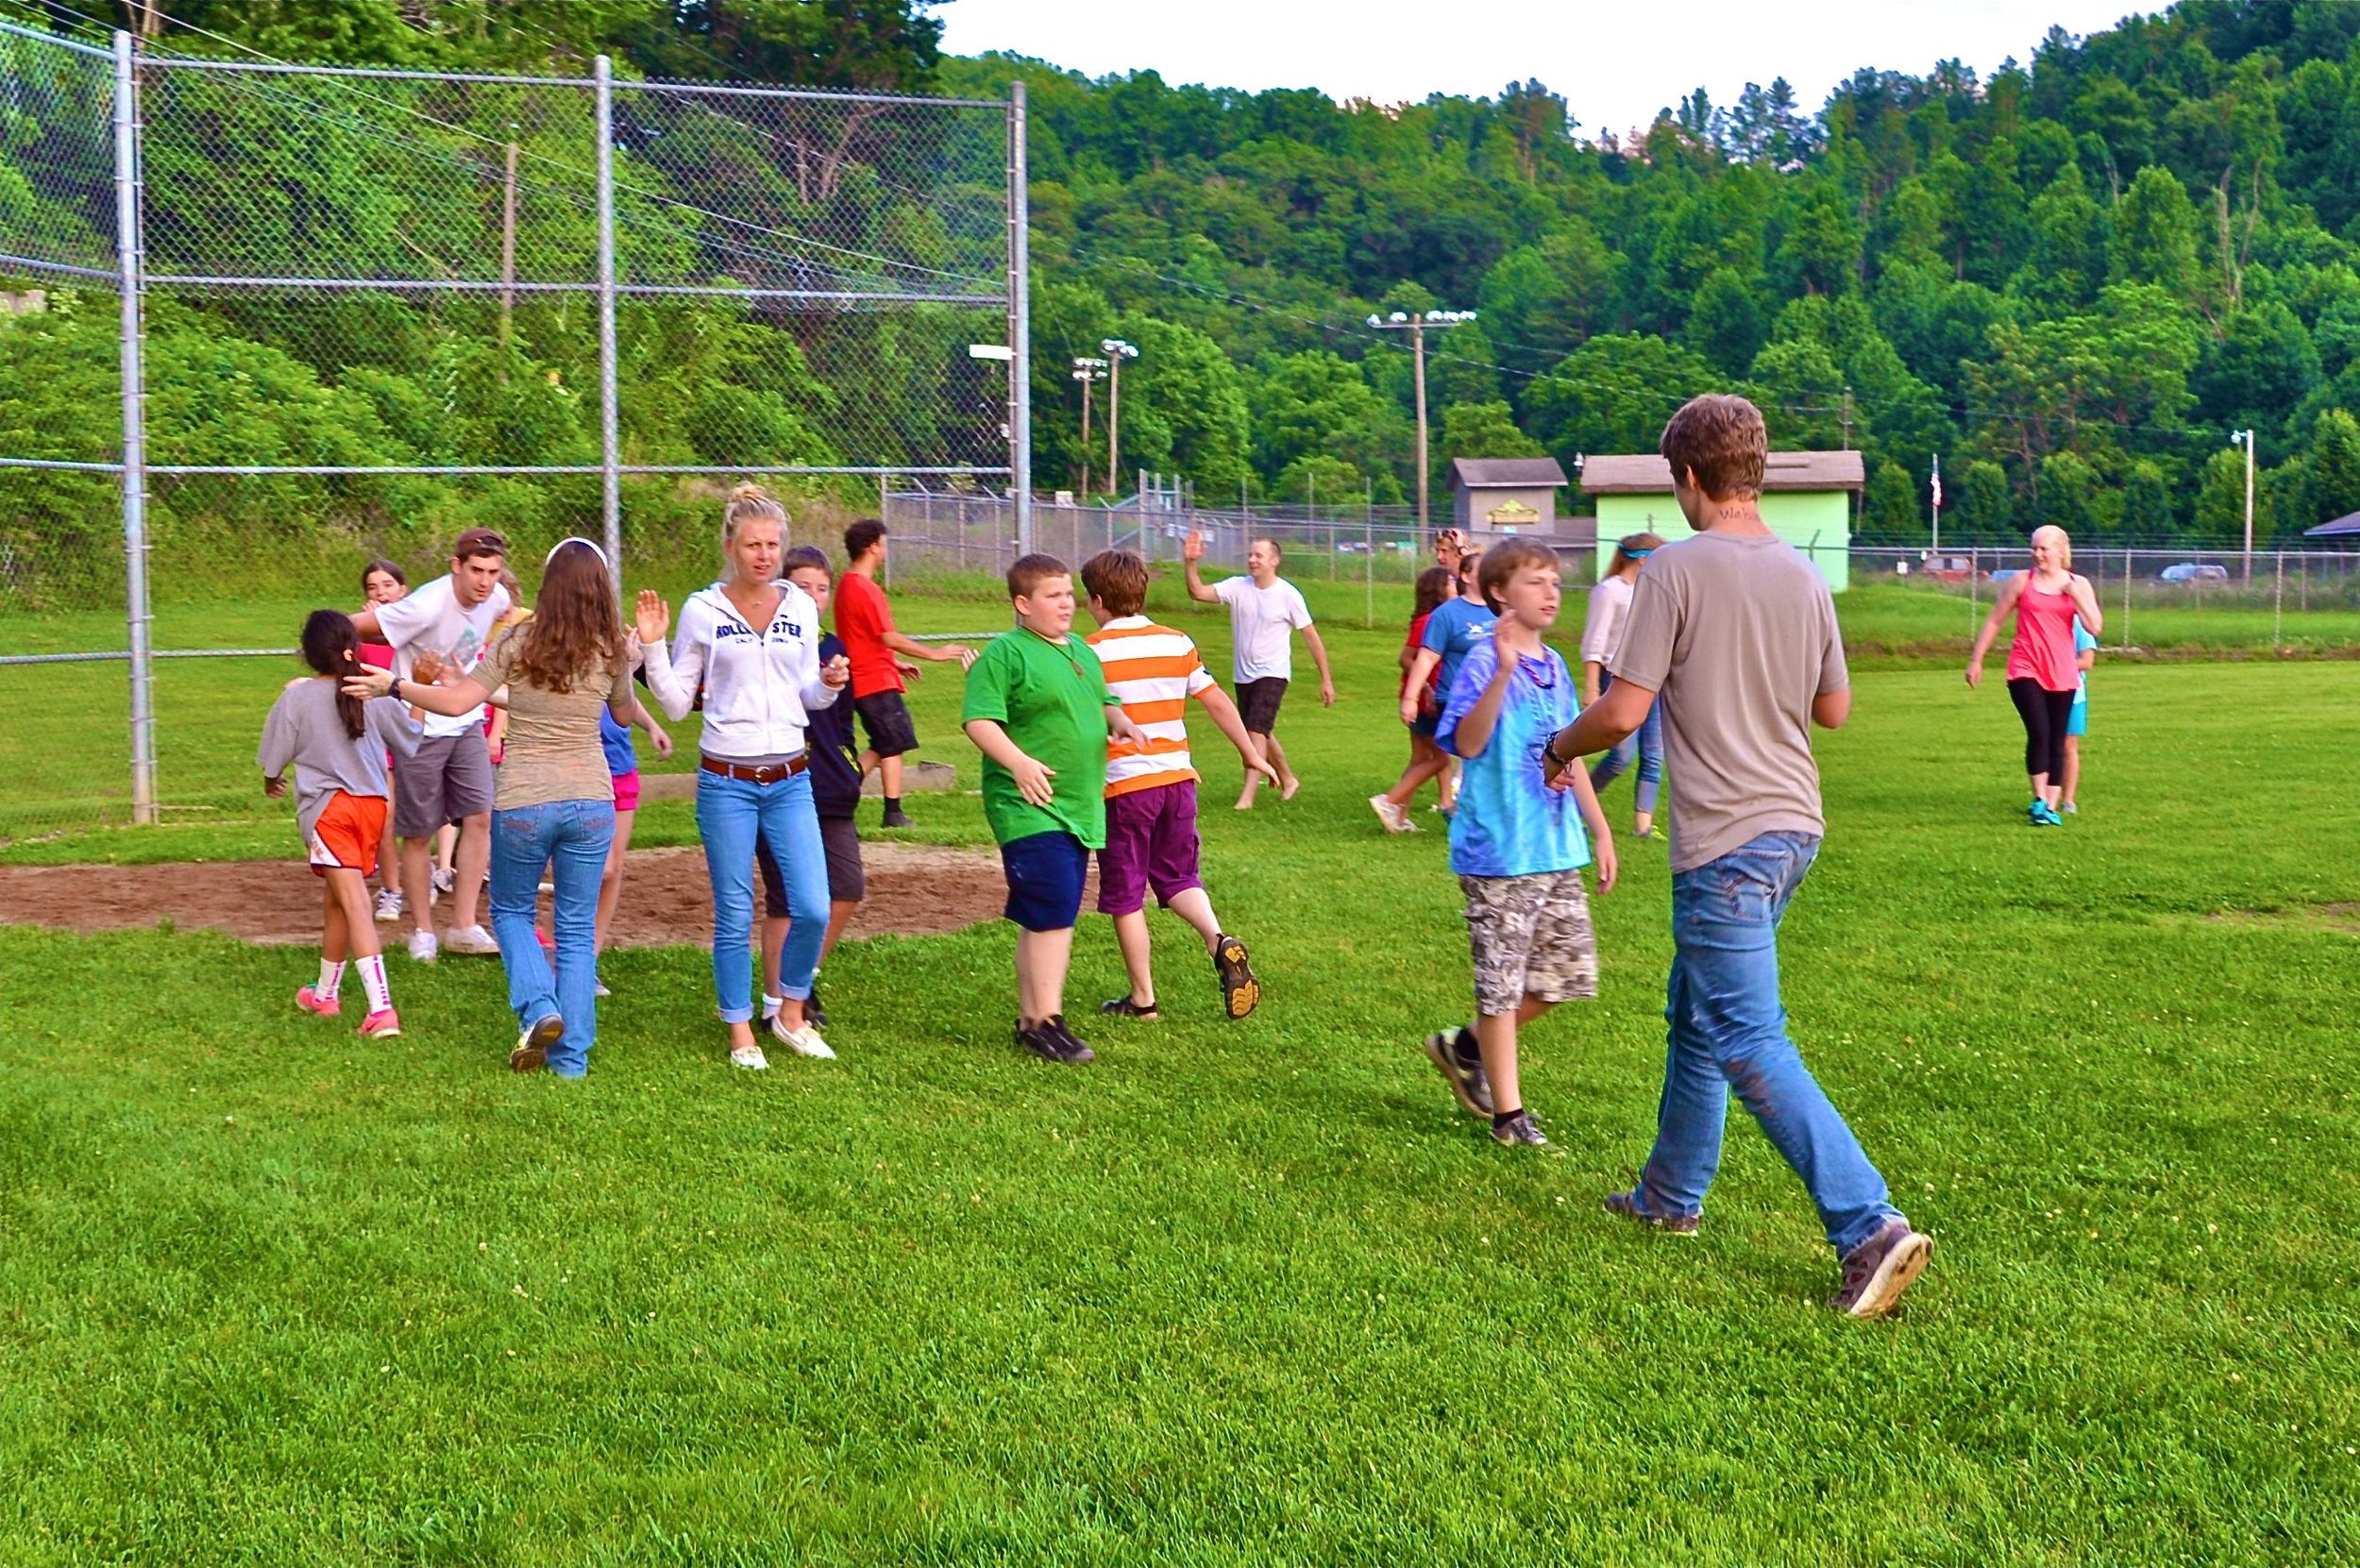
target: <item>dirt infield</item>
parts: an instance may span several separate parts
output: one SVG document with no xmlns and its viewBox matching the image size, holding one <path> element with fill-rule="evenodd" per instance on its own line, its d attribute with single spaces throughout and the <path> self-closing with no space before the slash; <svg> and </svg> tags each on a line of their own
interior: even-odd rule
<svg viewBox="0 0 2360 1568">
<path fill-rule="evenodd" d="M 320 937 L 321 896 L 318 881 L 303 863 L 292 859 L 141 866 L 0 867 L 0 924 L 41 925 L 87 933 L 152 927 L 168 919 L 179 929 L 215 929 L 252 943 L 309 945 Z M 1000 917 L 1006 894 L 997 855 L 990 851 L 873 841 L 863 846 L 868 892 L 848 936 L 945 934 Z M 706 945 L 711 935 L 710 889 L 701 849 L 688 846 L 632 851 L 610 946 Z"/>
</svg>

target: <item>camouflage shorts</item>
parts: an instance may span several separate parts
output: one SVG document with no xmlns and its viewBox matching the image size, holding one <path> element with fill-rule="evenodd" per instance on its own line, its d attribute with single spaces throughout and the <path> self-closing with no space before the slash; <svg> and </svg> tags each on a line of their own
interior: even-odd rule
<svg viewBox="0 0 2360 1568">
<path fill-rule="evenodd" d="M 1474 963 L 1477 1012 L 1493 1017 L 1514 1012 L 1527 996 L 1553 1003 L 1595 997 L 1597 977 L 1595 944 L 1580 870 L 1498 877 L 1461 875 Z"/>
</svg>

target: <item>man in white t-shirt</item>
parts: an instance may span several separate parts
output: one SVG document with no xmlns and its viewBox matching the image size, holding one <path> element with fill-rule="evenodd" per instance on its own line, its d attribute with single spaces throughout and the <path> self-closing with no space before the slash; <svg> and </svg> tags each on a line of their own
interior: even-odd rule
<svg viewBox="0 0 2360 1568">
<path fill-rule="evenodd" d="M 1301 592 L 1277 575 L 1282 554 L 1274 539 L 1255 539 L 1248 549 L 1248 573 L 1207 585 L 1199 572 L 1205 546 L 1201 532 L 1191 532 L 1184 543 L 1183 560 L 1189 597 L 1197 601 L 1222 603 L 1229 609 L 1233 636 L 1233 670 L 1238 706 L 1255 747 L 1277 775 L 1282 800 L 1291 800 L 1301 784 L 1273 731 L 1291 673 L 1291 633 L 1300 631 L 1320 672 L 1322 705 L 1333 707 L 1336 696 L 1327 654 Z M 1261 775 L 1249 769 L 1236 809 L 1253 809 Z"/>
<path fill-rule="evenodd" d="M 479 920 L 478 908 L 488 865 L 494 778 L 484 730 L 485 710 L 480 706 L 462 717 L 424 715 L 424 733 L 413 758 L 404 759 L 395 779 L 394 828 L 400 840 L 404 885 L 421 890 L 430 887 L 430 854 L 434 836 L 445 824 L 459 824 L 451 926 L 444 946 L 458 953 L 497 954 L 497 944 Z M 506 542 L 496 531 L 474 527 L 460 533 L 454 545 L 450 572 L 396 601 L 367 608 L 352 616 L 361 636 L 388 643 L 395 650 L 396 678 L 439 681 L 474 672 L 497 623 L 513 603 L 499 581 L 506 565 Z M 411 903 L 417 922 L 408 949 L 413 961 L 433 962 L 439 953 L 429 899 L 419 896 Z"/>
</svg>

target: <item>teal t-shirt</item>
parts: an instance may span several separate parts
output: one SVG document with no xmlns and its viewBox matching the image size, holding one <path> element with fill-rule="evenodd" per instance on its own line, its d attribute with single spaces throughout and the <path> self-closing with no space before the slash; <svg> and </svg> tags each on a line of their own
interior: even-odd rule
<svg viewBox="0 0 2360 1568">
<path fill-rule="evenodd" d="M 2081 654 L 2097 649 L 2099 646 L 2099 640 L 2088 632 L 2077 615 L 2073 622 L 2074 649 L 2077 660 Z M 2073 704 L 2076 708 L 2085 706 L 2087 700 L 2087 672 L 2079 672 Z"/>
<path fill-rule="evenodd" d="M 1592 859 L 1575 792 L 1549 789 L 1543 782 L 1542 748 L 1580 711 L 1576 692 L 1563 657 L 1544 645 L 1541 654 L 1521 656 L 1503 699 L 1499 718 L 1483 751 L 1463 761 L 1458 805 L 1450 829 L 1451 866 L 1458 874 L 1491 877 L 1529 875 L 1576 869 Z M 1442 750 L 1456 753 L 1457 727 L 1481 698 L 1498 667 L 1497 643 L 1488 635 L 1466 651 L 1435 737 Z"/>
<path fill-rule="evenodd" d="M 999 722 L 1018 748 L 1052 770 L 1053 800 L 1045 808 L 1024 801 L 1010 771 L 986 756 L 983 765 L 983 798 L 987 822 L 999 844 L 1049 832 L 1070 832 L 1088 849 L 1104 849 L 1105 838 L 1104 781 L 1109 741 L 1105 709 L 1114 703 L 1096 652 L 1077 634 L 1056 644 L 1022 626 L 993 638 L 968 672 L 963 721 L 982 718 Z"/>
</svg>

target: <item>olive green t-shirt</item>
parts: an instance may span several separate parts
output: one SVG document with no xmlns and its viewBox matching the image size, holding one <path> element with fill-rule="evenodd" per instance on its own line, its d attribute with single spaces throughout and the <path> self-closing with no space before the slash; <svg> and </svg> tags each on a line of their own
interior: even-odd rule
<svg viewBox="0 0 2360 1568">
<path fill-rule="evenodd" d="M 628 660 L 583 674 L 569 693 L 550 694 L 514 672 L 520 634 L 532 623 L 526 621 L 496 634 L 473 674 L 490 692 L 507 684 L 509 720 L 502 761 L 497 772 L 495 808 L 508 810 L 568 800 L 613 800 L 612 775 L 605 761 L 598 714 L 614 700 L 628 703 L 633 695 Z"/>
<path fill-rule="evenodd" d="M 1077 634 L 1058 644 L 1020 626 L 989 642 L 968 673 L 963 722 L 981 718 L 999 722 L 1019 749 L 1052 770 L 1053 801 L 1043 808 L 1024 801 L 1010 771 L 986 756 L 983 766 L 983 798 L 988 824 L 1000 844 L 1049 832 L 1070 832 L 1088 849 L 1102 849 L 1106 841 L 1104 781 L 1109 742 L 1105 710 L 1114 702 L 1096 652 Z"/>
</svg>

